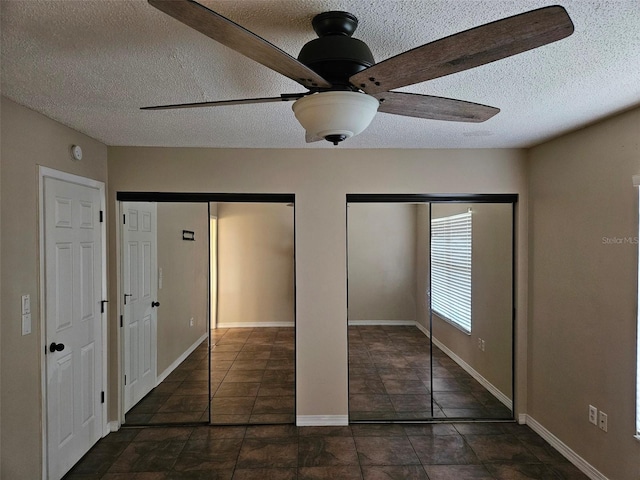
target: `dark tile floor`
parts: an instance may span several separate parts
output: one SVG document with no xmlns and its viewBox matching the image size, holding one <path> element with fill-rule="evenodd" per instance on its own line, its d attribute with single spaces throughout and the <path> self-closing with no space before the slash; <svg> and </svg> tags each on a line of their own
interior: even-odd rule
<svg viewBox="0 0 640 480">
<path fill-rule="evenodd" d="M 295 422 L 294 387 L 294 328 L 235 328 L 211 330 L 211 394 L 209 398 L 209 381 L 208 340 L 203 343 L 159 385 L 126 414 L 126 425 L 148 425 L 174 423 L 209 422 L 209 407 L 211 411 L 211 424 L 274 424 Z"/>
<path fill-rule="evenodd" d="M 418 328 L 411 326 L 349 326 L 349 413 L 351 421 L 384 420 L 409 420 L 437 418 L 512 419 L 512 412 L 437 347 L 433 347 L 433 369 L 430 368 L 430 349 L 429 340 Z M 433 403 L 430 395 L 433 386 Z"/>
<path fill-rule="evenodd" d="M 528 479 L 545 480 L 584 480 L 588 478 L 530 429 L 513 423 L 441 423 L 406 425 L 395 424 L 375 425 L 355 425 L 340 427 L 296 427 L 292 425 L 163 427 L 125 428 L 102 439 L 66 476 L 64 480 L 169 480 L 189 479 L 266 480 L 312 479 L 345 480 L 353 479 L 376 480 L 390 479 L 405 480 L 487 480 L 491 479 L 514 480 Z"/>
</svg>

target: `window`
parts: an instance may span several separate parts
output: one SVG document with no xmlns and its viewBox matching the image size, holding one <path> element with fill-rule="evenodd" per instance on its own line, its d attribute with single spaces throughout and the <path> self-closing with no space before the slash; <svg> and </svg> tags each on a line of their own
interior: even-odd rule
<svg viewBox="0 0 640 480">
<path fill-rule="evenodd" d="M 471 280 L 472 246 L 472 212 L 431 219 L 431 303 L 433 311 L 440 317 L 468 333 L 471 333 Z"/>
</svg>

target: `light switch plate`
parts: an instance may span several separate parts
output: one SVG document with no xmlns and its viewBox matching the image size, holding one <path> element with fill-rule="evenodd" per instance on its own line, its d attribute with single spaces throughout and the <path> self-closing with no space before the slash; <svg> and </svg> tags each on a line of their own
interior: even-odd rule
<svg viewBox="0 0 640 480">
<path fill-rule="evenodd" d="M 598 410 L 595 406 L 589 405 L 588 418 L 590 423 L 594 425 L 598 425 Z"/>
<path fill-rule="evenodd" d="M 31 315 L 32 314 L 28 313 L 22 315 L 22 336 L 27 335 L 31 333 Z"/>
<path fill-rule="evenodd" d="M 30 310 L 30 295 L 22 295 L 21 300 L 21 314 L 27 314 L 31 313 Z"/>
</svg>

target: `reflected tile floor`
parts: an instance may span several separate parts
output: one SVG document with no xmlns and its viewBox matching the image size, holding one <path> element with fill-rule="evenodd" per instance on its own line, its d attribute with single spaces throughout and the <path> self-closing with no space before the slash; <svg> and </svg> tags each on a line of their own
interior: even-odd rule
<svg viewBox="0 0 640 480">
<path fill-rule="evenodd" d="M 415 326 L 349 326 L 349 412 L 351 421 L 384 420 L 411 420 L 447 417 L 455 418 L 512 419 L 511 411 L 449 357 L 436 347 L 433 347 L 433 372 L 430 368 L 430 350 L 429 339 Z M 433 416 L 431 409 L 431 391 L 433 391 Z"/>
<path fill-rule="evenodd" d="M 294 371 L 294 328 L 235 328 L 211 330 L 211 398 L 208 402 L 208 341 L 204 342 L 157 387 L 125 415 L 129 425 L 147 425 L 173 423 L 208 422 L 210 407 L 212 424 L 255 424 L 294 423 L 295 376 Z M 417 328 L 410 326 L 349 326 L 349 412 L 351 421 L 427 419 L 431 417 L 431 386 L 433 390 L 434 417 L 501 418 L 511 418 L 511 412 L 482 386 L 437 347 L 433 351 L 434 368 L 431 374 L 428 338 Z"/>
<path fill-rule="evenodd" d="M 176 423 L 209 422 L 209 415 L 208 356 L 209 341 L 205 340 L 174 370 L 163 381 L 128 412 L 125 417 L 127 425 L 147 425 Z"/>
<path fill-rule="evenodd" d="M 260 328 L 240 328 L 212 330 L 211 367 L 211 424 L 293 424 L 295 420 L 295 378 L 294 327 L 262 327 Z"/>
<path fill-rule="evenodd" d="M 584 480 L 589 479 L 528 427 L 510 423 L 442 423 L 406 425 L 394 424 L 332 427 L 296 427 L 292 425 L 216 426 L 124 428 L 105 437 L 65 476 L 65 480 L 177 480 L 181 479 L 274 480 L 308 479 L 347 480 L 352 479 L 375 480 L 389 479 L 452 480 L 516 480 L 525 479 L 548 480 Z"/>
<path fill-rule="evenodd" d="M 211 331 L 211 397 L 209 397 L 209 362 L 208 358 L 209 340 L 205 341 L 198 347 L 159 385 L 126 414 L 126 424 L 131 425 L 151 425 L 175 423 L 209 422 L 209 407 L 211 411 L 211 424 L 291 424 L 295 422 L 294 351 L 294 329 L 283 327 L 216 329 Z"/>
</svg>

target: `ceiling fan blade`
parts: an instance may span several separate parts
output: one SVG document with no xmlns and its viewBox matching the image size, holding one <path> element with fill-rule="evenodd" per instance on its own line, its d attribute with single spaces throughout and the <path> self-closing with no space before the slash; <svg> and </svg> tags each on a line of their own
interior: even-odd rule
<svg viewBox="0 0 640 480">
<path fill-rule="evenodd" d="M 293 57 L 264 39 L 217 13 L 192 0 L 148 0 L 151 5 L 165 13 L 222 44 L 295 81 L 308 88 L 322 87 L 328 89 L 332 85 L 319 75 Z"/>
<path fill-rule="evenodd" d="M 246 99 L 230 100 L 205 102 L 185 103 L 180 104 L 162 105 L 145 107 L 141 107 L 141 110 L 158 110 L 181 109 L 190 108 L 209 107 L 235 105 L 250 104 L 264 103 L 279 102 L 294 101 L 307 95 L 307 93 L 302 93 L 298 94 L 283 94 L 278 97 L 270 97 Z"/>
<path fill-rule="evenodd" d="M 478 123 L 483 122 L 497 114 L 500 110 L 494 107 L 458 100 L 447 98 L 400 92 L 385 92 L 372 95 L 381 102 L 378 111 L 387 113 L 420 118 L 449 121 Z"/>
<path fill-rule="evenodd" d="M 371 94 L 390 90 L 426 81 L 479 66 L 533 49 L 569 36 L 573 33 L 574 26 L 565 9 L 560 6 L 550 6 L 503 19 L 452 35 L 405 52 L 374 65 L 350 77 L 349 81 L 354 85 Z"/>
</svg>

